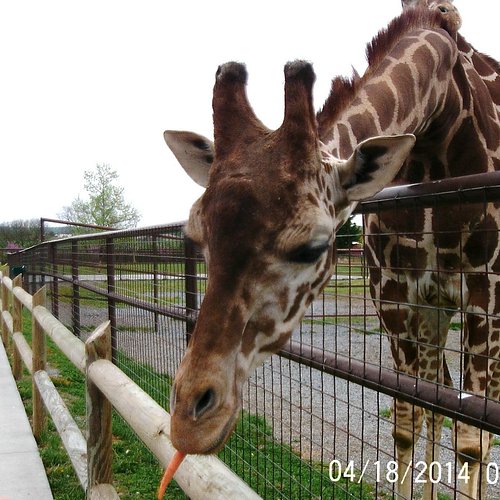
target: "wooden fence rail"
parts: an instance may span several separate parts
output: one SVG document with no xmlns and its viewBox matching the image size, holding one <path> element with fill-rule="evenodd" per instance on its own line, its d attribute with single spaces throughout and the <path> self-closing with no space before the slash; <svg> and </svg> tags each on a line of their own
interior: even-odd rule
<svg viewBox="0 0 500 500">
<path fill-rule="evenodd" d="M 41 288 L 35 295 L 31 296 L 22 287 L 22 279 L 19 275 L 12 281 L 8 276 L 8 266 L 0 267 L 1 315 L 1 330 L 2 340 L 7 349 L 12 338 L 13 350 L 13 374 L 16 379 L 20 379 L 23 363 L 33 377 L 33 432 L 36 438 L 45 426 L 47 414 L 51 416 L 81 484 L 90 499 L 117 499 L 118 495 L 112 485 L 112 439 L 111 416 L 113 406 L 162 464 L 166 466 L 175 451 L 169 439 L 170 416 L 164 409 L 111 362 L 111 330 L 109 321 L 99 325 L 85 344 L 76 337 L 45 308 L 45 289 Z M 176 475 L 176 481 L 188 496 L 194 499 L 218 498 L 225 499 L 244 498 L 255 499 L 260 498 L 256 493 L 217 458 L 213 456 L 187 456 Z M 71 362 L 85 375 L 87 394 L 86 439 L 74 420 L 46 371 L 45 339 L 47 334 Z M 31 312 L 33 329 L 32 348 L 22 334 L 22 308 Z"/>
</svg>

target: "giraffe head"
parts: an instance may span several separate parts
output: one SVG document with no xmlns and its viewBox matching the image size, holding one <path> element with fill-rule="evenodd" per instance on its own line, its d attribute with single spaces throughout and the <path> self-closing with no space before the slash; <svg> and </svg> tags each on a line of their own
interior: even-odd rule
<svg viewBox="0 0 500 500">
<path fill-rule="evenodd" d="M 192 208 L 185 232 L 202 248 L 208 267 L 208 279 L 206 292 L 195 328 L 175 378 L 171 406 L 171 438 L 175 447 L 185 453 L 213 453 L 222 448 L 232 431 L 239 415 L 242 386 L 255 367 L 283 346 L 302 317 L 306 308 L 324 286 L 333 271 L 335 256 L 335 233 L 358 201 L 371 196 L 392 180 L 414 144 L 413 135 L 374 138 L 360 143 L 350 159 L 344 160 L 322 157 L 311 91 L 315 77 L 311 64 L 297 61 L 285 66 L 285 115 L 281 127 L 274 131 L 267 129 L 255 116 L 246 97 L 246 70 L 242 64 L 228 63 L 218 68 L 213 94 L 214 144 L 201 136 L 188 132 L 165 132 L 165 140 L 184 168 L 206 191 Z"/>
<path fill-rule="evenodd" d="M 462 19 L 460 13 L 453 3 L 453 0 L 401 0 L 403 8 L 404 9 L 415 7 L 422 7 L 427 9 L 440 11 L 446 22 L 448 31 L 455 33 L 459 30 L 462 24 Z"/>
</svg>

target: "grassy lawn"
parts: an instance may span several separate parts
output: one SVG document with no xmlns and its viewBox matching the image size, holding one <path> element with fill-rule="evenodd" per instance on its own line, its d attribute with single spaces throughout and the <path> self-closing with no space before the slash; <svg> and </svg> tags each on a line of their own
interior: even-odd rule
<svg viewBox="0 0 500 500">
<path fill-rule="evenodd" d="M 158 304 L 166 306 L 184 305 L 185 301 L 185 278 L 179 277 L 174 280 L 162 279 L 155 285 L 150 278 L 140 279 L 123 279 L 115 281 L 115 293 L 129 299 L 137 299 L 152 302 L 156 300 Z M 107 283 L 104 281 L 93 281 L 89 283 L 95 288 L 102 289 L 102 295 L 93 291 L 88 290 L 81 286 L 79 292 L 81 304 L 85 306 L 107 308 L 107 302 L 106 295 L 107 293 Z M 73 295 L 73 286 L 69 283 L 61 281 L 58 285 L 59 302 L 64 303 L 71 303 Z M 204 293 L 206 289 L 206 279 L 197 279 L 197 293 Z M 117 306 L 120 307 L 119 301 Z"/>
<path fill-rule="evenodd" d="M 330 280 L 324 290 L 325 295 L 334 295 L 338 297 L 344 297 L 346 298 L 350 296 L 362 297 L 368 294 L 369 298 L 368 285 L 368 280 L 362 279 L 352 279 L 348 280 Z"/>
<path fill-rule="evenodd" d="M 176 276 L 184 274 L 185 264 L 180 261 L 175 262 L 158 260 L 156 263 L 135 263 L 131 262 L 126 264 L 121 263 L 115 264 L 115 275 L 151 274 L 156 272 L 160 276 Z M 99 275 L 106 276 L 107 272 L 107 267 L 105 261 L 100 264 L 96 263 L 92 265 L 78 265 L 78 276 L 90 276 Z M 72 275 L 72 270 L 70 266 L 58 264 L 52 270 L 61 275 Z M 206 266 L 204 261 L 196 261 L 196 271 L 197 275 L 206 274 Z"/>
<path fill-rule="evenodd" d="M 366 500 L 374 498 L 374 489 L 371 485 L 351 483 L 346 478 L 334 483 L 329 480 L 329 464 L 305 462 L 290 446 L 279 443 L 273 437 L 272 427 L 266 422 L 264 418 L 243 412 L 235 432 L 223 451 L 219 454 L 220 458 L 231 466 L 233 470 L 257 491 L 264 498 L 316 499 L 325 498 L 340 499 L 355 498 Z"/>
<path fill-rule="evenodd" d="M 151 264 L 122 264 L 116 266 L 115 294 L 128 298 L 151 301 L 155 301 L 162 306 L 183 306 L 185 302 L 185 295 L 186 281 L 184 277 L 184 265 L 177 262 L 160 262 L 153 268 Z M 341 276 L 353 276 L 349 279 L 331 280 L 324 290 L 326 296 L 346 300 L 350 297 L 361 298 L 368 295 L 367 278 L 363 278 L 364 269 L 359 260 L 354 259 L 350 263 L 346 260 L 336 266 L 335 274 Z M 102 290 L 103 295 L 87 290 L 82 286 L 79 291 L 81 304 L 89 307 L 107 308 L 107 301 L 105 295 L 107 291 L 107 281 L 92 280 L 88 283 L 93 287 Z M 196 261 L 197 283 L 197 292 L 202 294 L 206 291 L 207 280 L 200 276 L 206 276 L 207 269 L 204 262 Z M 58 286 L 59 300 L 63 303 L 70 303 L 73 295 L 73 286 L 65 281 L 59 281 Z M 86 276 L 106 275 L 106 269 L 100 267 L 80 266 L 79 271 L 80 280 Z M 59 265 L 57 271 L 60 275 L 71 274 L 71 270 Z M 151 278 L 150 273 L 158 272 L 158 280 L 155 284 Z M 140 279 L 143 274 L 145 279 Z"/>
</svg>

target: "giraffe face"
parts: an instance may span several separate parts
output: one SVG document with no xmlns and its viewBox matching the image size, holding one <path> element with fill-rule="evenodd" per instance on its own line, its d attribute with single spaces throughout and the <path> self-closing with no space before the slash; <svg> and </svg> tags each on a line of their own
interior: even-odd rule
<svg viewBox="0 0 500 500">
<path fill-rule="evenodd" d="M 165 133 L 166 142 L 187 171 L 208 187 L 193 207 L 185 231 L 202 249 L 207 263 L 208 277 L 207 288 L 195 329 L 175 378 L 172 404 L 171 438 L 175 448 L 186 453 L 215 453 L 225 444 L 239 416 L 242 386 L 254 369 L 285 344 L 311 302 L 325 285 L 333 271 L 335 256 L 335 231 L 347 218 L 356 200 L 371 196 L 392 179 L 413 146 L 414 136 L 375 138 L 360 144 L 350 159 L 342 160 L 322 156 L 312 104 L 313 72 L 310 64 L 289 63 L 285 71 L 285 120 L 277 131 L 269 131 L 255 117 L 246 100 L 242 65 L 228 64 L 219 70 L 214 91 L 214 118 L 215 144 L 191 133 Z M 204 160 L 209 174 L 201 172 Z"/>
<path fill-rule="evenodd" d="M 263 192 L 261 179 L 229 178 L 211 183 L 203 196 L 195 205 L 185 231 L 202 249 L 207 265 L 208 283 L 201 311 L 185 357 L 178 370 L 175 381 L 175 403 L 172 418 L 172 437 L 175 448 L 192 453 L 212 453 L 223 445 L 239 414 L 242 386 L 254 369 L 286 342 L 311 300 L 320 290 L 332 272 L 334 249 L 334 233 L 333 220 L 326 208 L 326 199 L 318 200 L 318 206 L 310 201 L 306 193 L 286 184 L 271 194 Z"/>
</svg>

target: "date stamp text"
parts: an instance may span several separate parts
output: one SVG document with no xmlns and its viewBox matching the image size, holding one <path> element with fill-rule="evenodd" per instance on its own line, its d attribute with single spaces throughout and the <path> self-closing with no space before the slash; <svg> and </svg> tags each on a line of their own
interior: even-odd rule
<svg viewBox="0 0 500 500">
<path fill-rule="evenodd" d="M 385 464 L 380 461 L 367 460 L 361 467 L 357 467 L 353 460 L 345 464 L 338 460 L 332 460 L 329 465 L 329 477 L 332 482 L 337 482 L 345 480 L 358 484 L 369 477 L 376 482 L 403 483 L 408 479 L 415 484 L 425 484 L 429 482 L 435 484 L 442 483 L 453 484 L 455 480 L 466 484 L 470 481 L 469 463 L 459 466 L 452 462 L 442 463 L 435 461 L 428 464 L 424 461 L 412 462 L 400 468 L 396 461 L 389 461 Z M 498 485 L 500 481 L 500 465 L 494 462 L 486 464 L 485 476 L 488 485 Z"/>
</svg>

